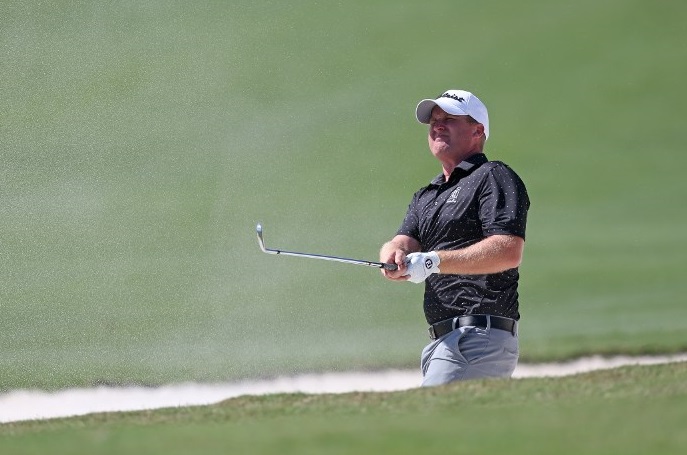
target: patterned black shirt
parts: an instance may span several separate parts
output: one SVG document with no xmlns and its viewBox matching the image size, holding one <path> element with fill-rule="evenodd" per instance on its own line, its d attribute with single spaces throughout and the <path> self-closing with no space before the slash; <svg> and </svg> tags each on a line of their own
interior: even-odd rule
<svg viewBox="0 0 687 455">
<path fill-rule="evenodd" d="M 478 242 L 488 236 L 499 234 L 514 235 L 525 238 L 526 218 L 530 203 L 524 183 L 510 167 L 500 161 L 489 161 L 485 155 L 480 153 L 470 157 L 455 168 L 447 182 L 441 173 L 431 183 L 414 194 L 403 222 L 397 234 L 413 237 L 421 243 L 421 251 L 460 249 Z M 519 271 L 515 268 L 500 273 L 479 275 L 432 274 L 425 280 L 424 308 L 425 316 L 429 324 L 453 317 L 468 314 L 489 314 L 519 319 L 518 287 Z"/>
</svg>

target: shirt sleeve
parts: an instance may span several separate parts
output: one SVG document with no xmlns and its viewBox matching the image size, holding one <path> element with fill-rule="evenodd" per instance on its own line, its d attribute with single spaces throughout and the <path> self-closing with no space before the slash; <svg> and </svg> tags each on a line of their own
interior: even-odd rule
<svg viewBox="0 0 687 455">
<path fill-rule="evenodd" d="M 397 235 L 406 235 L 420 241 L 418 207 L 418 192 L 413 197 L 409 205 L 403 221 L 397 232 Z"/>
<path fill-rule="evenodd" d="M 479 211 L 483 232 L 486 236 L 499 234 L 514 235 L 525 238 L 527 215 L 530 203 L 525 185 L 516 173 L 504 163 L 494 162 L 495 166 L 488 172 L 482 186 L 479 199 Z"/>
</svg>

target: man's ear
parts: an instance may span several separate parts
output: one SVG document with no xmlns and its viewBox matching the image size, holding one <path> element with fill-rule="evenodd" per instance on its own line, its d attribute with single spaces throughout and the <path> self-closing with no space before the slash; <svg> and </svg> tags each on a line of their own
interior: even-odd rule
<svg viewBox="0 0 687 455">
<path fill-rule="evenodd" d="M 484 125 L 480 124 L 476 124 L 476 127 L 474 131 L 474 135 L 480 137 L 484 135 Z"/>
</svg>

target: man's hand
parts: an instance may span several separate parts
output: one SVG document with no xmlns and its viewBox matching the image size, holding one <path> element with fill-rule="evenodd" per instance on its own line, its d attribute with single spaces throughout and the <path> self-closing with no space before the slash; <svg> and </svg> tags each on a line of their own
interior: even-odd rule
<svg viewBox="0 0 687 455">
<path fill-rule="evenodd" d="M 420 245 L 418 241 L 411 237 L 403 235 L 396 235 L 393 239 L 383 245 L 380 251 L 380 262 L 389 263 L 393 263 L 398 266 L 398 270 L 390 271 L 385 269 L 381 269 L 382 275 L 392 281 L 407 281 L 407 267 L 406 254 L 420 250 Z"/>
<path fill-rule="evenodd" d="M 425 253 L 412 253 L 408 255 L 405 260 L 407 265 L 406 275 L 408 280 L 414 283 L 421 283 L 431 274 L 440 272 L 439 268 L 440 260 L 438 254 L 433 251 Z"/>
</svg>

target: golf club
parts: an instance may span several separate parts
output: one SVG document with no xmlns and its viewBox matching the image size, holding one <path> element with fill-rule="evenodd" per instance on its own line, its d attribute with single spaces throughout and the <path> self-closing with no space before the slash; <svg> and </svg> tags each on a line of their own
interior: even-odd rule
<svg viewBox="0 0 687 455">
<path fill-rule="evenodd" d="M 392 271 L 398 268 L 396 264 L 384 263 L 353 259 L 332 256 L 294 252 L 266 248 L 263 236 L 263 230 L 262 226 L 259 222 L 256 227 L 257 235 L 260 248 L 264 253 L 273 254 L 278 254 L 315 259 L 319 259 L 344 263 L 381 268 Z"/>
</svg>

